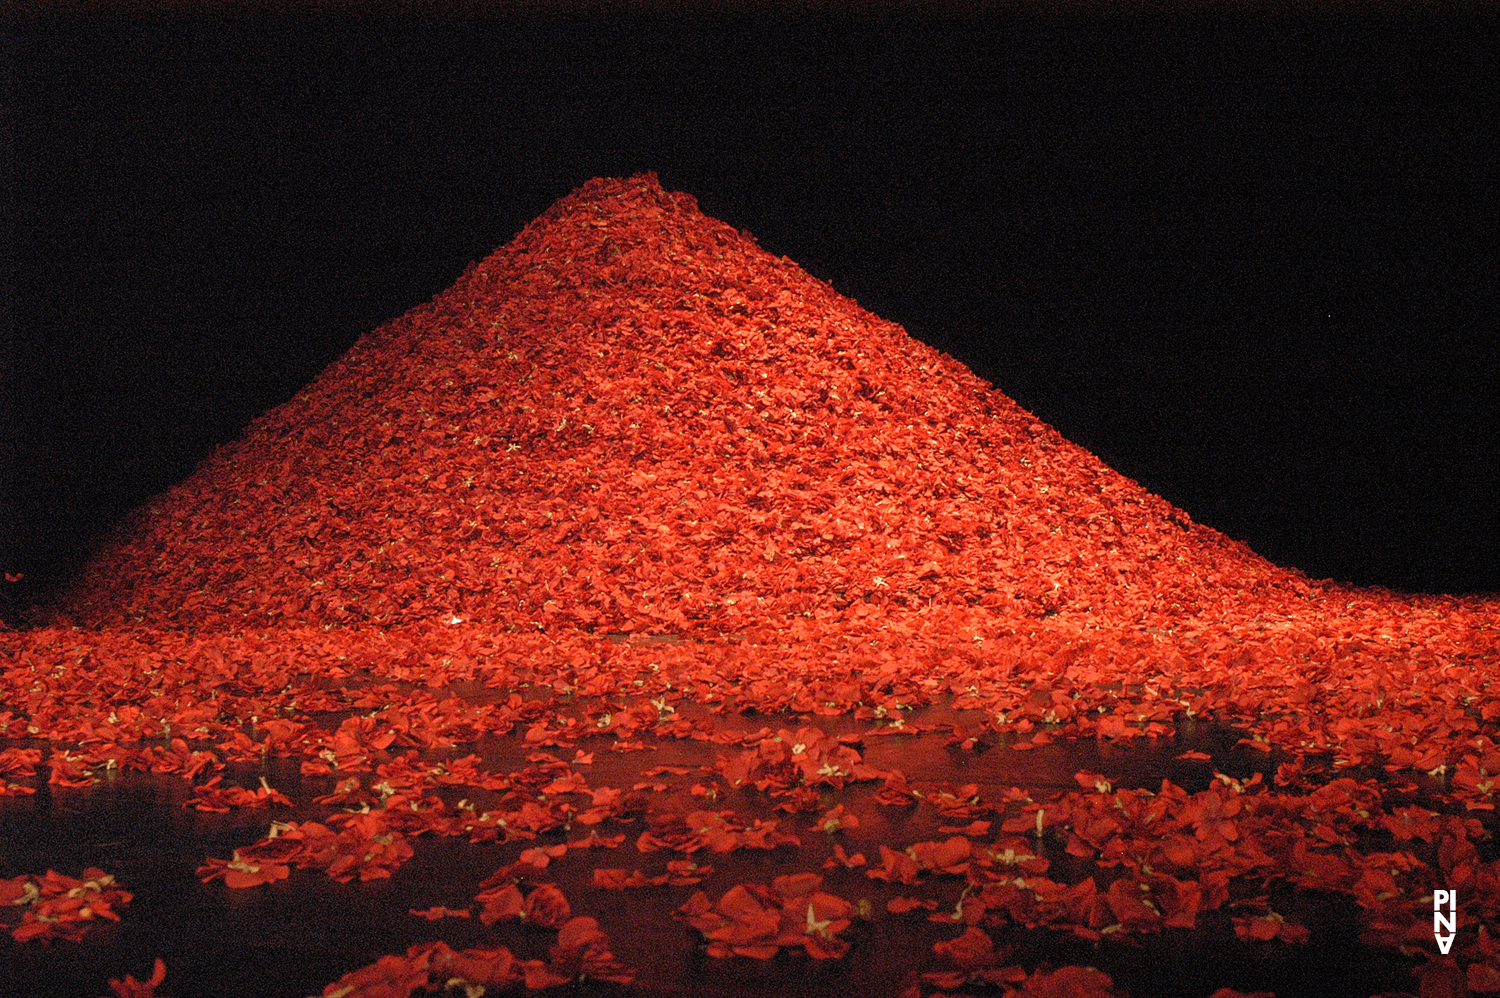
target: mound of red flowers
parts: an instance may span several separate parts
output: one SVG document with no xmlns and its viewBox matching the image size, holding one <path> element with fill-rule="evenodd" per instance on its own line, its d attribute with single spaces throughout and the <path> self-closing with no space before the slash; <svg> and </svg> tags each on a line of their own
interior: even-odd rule
<svg viewBox="0 0 1500 998">
<path fill-rule="evenodd" d="M 776 688 L 864 675 L 900 647 L 908 673 L 978 694 L 1038 665 L 1075 683 L 1126 673 L 1186 686 L 1196 670 L 1239 717 L 1261 718 L 1278 702 L 1344 725 L 1311 738 L 1430 769 L 1442 762 L 1445 723 L 1392 733 L 1364 726 L 1365 700 L 1473 707 L 1494 720 L 1477 668 L 1494 663 L 1499 635 L 1493 602 L 1348 590 L 1277 567 L 1120 476 L 956 363 L 883 321 L 646 175 L 591 182 L 564 198 L 441 295 L 368 335 L 292 401 L 264 415 L 178 486 L 139 510 L 87 570 L 57 616 L 59 625 L 242 635 L 268 627 L 340 629 L 351 647 L 396 638 L 402 657 L 458 663 L 496 656 L 504 633 L 547 635 L 594 660 L 593 634 L 643 632 L 711 639 L 730 634 L 806 650 L 771 655 Z M 1059 702 L 1040 716 L 1123 738 L 1160 716 L 1145 710 L 1092 719 Z M 740 684 L 763 673 L 742 661 L 729 669 Z M 871 699 L 824 690 L 837 708 Z M 1024 705 L 985 697 L 1001 718 Z"/>
<path fill-rule="evenodd" d="M 261 417 L 175 489 L 142 508 L 92 566 L 67 603 L 63 617 L 88 626 L 140 623 L 201 629 L 367 623 L 387 627 L 454 618 L 517 630 L 727 632 L 795 617 L 842 625 L 875 614 L 909 620 L 946 607 L 982 607 L 987 621 L 1012 625 L 1058 613 L 1090 626 L 1182 627 L 1252 605 L 1264 625 L 1276 626 L 1324 590 L 1268 563 L 1117 474 L 956 363 L 870 313 L 646 176 L 592 182 L 565 198 L 433 301 L 372 332 L 293 400 Z"/>
<path fill-rule="evenodd" d="M 601 635 L 635 632 L 742 641 L 707 682 L 691 649 L 675 672 L 688 687 L 768 708 L 843 710 L 951 690 L 1001 724 L 1059 723 L 1121 739 L 1210 708 L 1261 727 L 1269 740 L 1424 769 L 1458 765 L 1468 739 L 1500 714 L 1483 690 L 1500 642 L 1494 602 L 1346 589 L 1277 567 L 1114 472 L 959 365 L 883 321 L 646 175 L 590 182 L 559 202 L 437 298 L 371 333 L 292 401 L 264 415 L 181 484 L 139 510 L 84 574 L 55 619 L 59 627 L 210 635 L 242 676 L 296 641 L 300 658 L 323 655 L 434 685 L 529 656 L 541 638 L 556 676 L 585 692 L 607 692 L 661 658 L 603 644 Z M 1037 693 L 1036 673 L 1102 698 L 1101 709 Z M 44 631 L 31 644 L 47 648 L 62 640 Z M 1399 708 L 1413 716 L 1391 725 L 1384 714 Z"/>
<path fill-rule="evenodd" d="M 26 797 L 44 784 L 82 792 L 123 772 L 192 780 L 197 812 L 266 812 L 261 840 L 201 857 L 204 889 L 273 890 L 311 870 L 346 885 L 399 877 L 421 835 L 519 851 L 473 899 L 486 928 L 519 922 L 560 932 L 548 959 L 426 942 L 330 983 L 327 994 L 403 994 L 453 981 L 493 990 L 633 979 L 598 924 L 537 875 L 576 850 L 626 850 L 579 881 L 614 898 L 676 891 L 660 910 L 714 959 L 858 959 L 873 919 L 900 918 L 952 928 L 906 993 L 1115 994 L 1110 976 L 1089 968 L 1025 968 L 999 933 L 1043 929 L 1093 944 L 1189 930 L 1219 911 L 1225 937 L 1264 945 L 1301 946 L 1316 929 L 1271 907 L 1264 884 L 1338 897 L 1359 908 L 1365 941 L 1427 958 L 1421 987 L 1499 991 L 1500 862 L 1482 852 L 1500 783 L 1500 703 L 1487 693 L 1500 668 L 1498 602 L 1350 589 L 1277 567 L 1119 475 L 953 362 L 645 176 L 584 184 L 431 302 L 372 332 L 293 400 L 264 415 L 178 486 L 136 511 L 88 568 L 45 628 L 0 631 L 0 738 L 50 741 L 0 749 L 0 796 Z M 1027 751 L 1068 738 L 1114 747 L 1151 744 L 1198 717 L 1239 727 L 1242 747 L 1277 759 L 1252 780 L 1212 771 L 1205 787 L 1115 788 L 1107 775 L 1083 770 L 1067 793 L 937 782 L 869 761 L 871 745 L 935 734 L 960 751 Z M 275 758 L 299 759 L 302 776 L 332 782 L 319 820 L 279 820 L 294 802 L 267 781 L 225 786 L 225 771 Z M 644 753 L 669 742 L 714 747 L 700 767 L 656 767 L 623 783 L 590 778 L 595 750 Z M 939 832 L 867 842 L 872 812 L 933 813 Z M 1460 891 L 1458 948 L 1433 948 L 1432 891 Z M 774 857 L 776 875 L 726 884 L 714 868 L 744 851 Z M 526 765 L 493 766 L 472 747 L 508 735 L 524 746 Z M 877 908 L 838 893 L 853 873 L 896 891 Z M 30 919 L 13 932 L 76 939 L 74 922 Z M 742 817 L 718 801 L 734 793 L 768 803 L 777 817 Z M 8 880 L 22 905 L 39 902 L 51 875 Z M 411 916 L 473 919 L 457 896 Z M 926 727 L 909 719 L 930 705 L 964 718 Z M 851 722 L 856 733 L 824 731 L 819 717 Z M 1062 876 L 1063 857 L 1099 873 Z M 777 727 L 726 719 L 756 710 Z M 690 806 L 657 806 L 675 788 Z"/>
</svg>

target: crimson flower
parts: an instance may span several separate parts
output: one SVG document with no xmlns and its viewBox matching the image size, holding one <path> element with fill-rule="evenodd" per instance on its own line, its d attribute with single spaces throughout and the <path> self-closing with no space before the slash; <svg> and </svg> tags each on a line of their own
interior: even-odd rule
<svg viewBox="0 0 1500 998">
<path fill-rule="evenodd" d="M 221 876 L 228 888 L 241 889 L 288 878 L 290 871 L 290 866 L 270 861 L 252 861 L 242 858 L 240 850 L 235 850 L 230 860 L 210 859 L 196 871 L 204 883 Z"/>
<path fill-rule="evenodd" d="M 1287 922 L 1283 916 L 1273 911 L 1264 915 L 1249 918 L 1236 916 L 1232 920 L 1235 932 L 1240 939 L 1248 941 L 1266 941 L 1277 939 L 1289 943 L 1305 943 L 1309 937 L 1309 930 L 1303 926 Z"/>
<path fill-rule="evenodd" d="M 157 958 L 154 962 L 152 975 L 144 981 L 138 981 L 128 973 L 123 980 L 111 979 L 107 982 L 118 998 L 156 998 L 155 988 L 164 981 L 166 974 L 166 967 L 163 959 Z"/>
<path fill-rule="evenodd" d="M 526 897 L 520 913 L 521 917 L 532 924 L 545 928 L 555 929 L 560 928 L 571 918 L 571 907 L 567 899 L 559 888 L 551 884 L 542 884 L 533 889 Z"/>
</svg>

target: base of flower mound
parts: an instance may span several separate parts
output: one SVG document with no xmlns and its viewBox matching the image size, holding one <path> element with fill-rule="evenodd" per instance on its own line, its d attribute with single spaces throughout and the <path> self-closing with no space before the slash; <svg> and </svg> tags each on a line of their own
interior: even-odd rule
<svg viewBox="0 0 1500 998">
<path fill-rule="evenodd" d="M 1133 694 L 1052 680 L 1035 688 L 1002 724 L 963 695 L 911 686 L 854 705 L 812 700 L 806 712 L 768 712 L 725 698 L 687 694 L 676 644 L 640 642 L 656 656 L 650 683 L 612 674 L 609 695 L 585 695 L 582 670 L 548 684 L 507 670 L 503 685 L 463 679 L 437 688 L 360 669 L 297 683 L 295 705 L 256 705 L 222 684 L 217 715 L 69 717 L 91 740 L 0 743 L 0 769 L 17 791 L 0 802 L 1 875 L 24 896 L 130 886 L 106 914 L 9 945 L 14 981 L 33 994 L 102 996 L 232 993 L 261 998 L 419 994 L 467 985 L 497 994 L 567 986 L 569 994 L 902 996 L 1053 994 L 1170 996 L 1415 994 L 1450 978 L 1481 994 L 1500 974 L 1492 931 L 1500 906 L 1500 875 L 1483 788 L 1500 756 L 1478 729 L 1457 740 L 1446 772 L 1278 746 L 1247 724 L 1144 709 L 1112 726 L 1083 705 Z M 1433 938 L 1433 890 L 1457 890 L 1457 940 L 1444 955 Z M 1210 704 L 1212 694 L 1180 687 L 1175 702 Z"/>
</svg>

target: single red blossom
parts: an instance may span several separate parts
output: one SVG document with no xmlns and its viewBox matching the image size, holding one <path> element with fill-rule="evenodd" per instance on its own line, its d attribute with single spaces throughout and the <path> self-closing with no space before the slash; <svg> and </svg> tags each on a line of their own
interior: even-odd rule
<svg viewBox="0 0 1500 998">
<path fill-rule="evenodd" d="M 929 841 L 916 843 L 907 848 L 907 852 L 920 870 L 961 875 L 968 870 L 973 847 L 969 839 L 959 836 L 954 836 L 942 842 Z"/>
<path fill-rule="evenodd" d="M 1047 815 L 1045 807 L 1034 802 L 1024 805 L 1022 814 L 1011 818 L 1004 819 L 1001 824 L 1001 831 L 1009 833 L 1030 832 L 1040 838 L 1045 828 Z"/>
<path fill-rule="evenodd" d="M 1043 874 L 1050 868 L 1050 861 L 1037 853 L 1037 849 L 1031 840 L 1015 836 L 1004 836 L 987 846 L 976 846 L 970 851 L 976 862 L 991 868 L 1007 868 L 1014 867 L 1031 874 Z"/>
<path fill-rule="evenodd" d="M 157 998 L 155 988 L 162 984 L 166 976 L 166 965 L 160 957 L 154 960 L 152 976 L 143 981 L 138 981 L 128 973 L 123 980 L 111 979 L 107 982 L 118 998 Z"/>
<path fill-rule="evenodd" d="M 667 862 L 666 883 L 674 885 L 688 885 L 700 883 L 713 873 L 713 867 L 709 865 L 696 863 L 690 860 L 676 860 Z"/>
<path fill-rule="evenodd" d="M 218 771 L 224 768 L 225 764 L 218 756 L 211 752 L 200 750 L 191 750 L 183 738 L 172 738 L 167 748 L 155 748 L 150 766 L 152 772 L 167 774 L 178 774 L 187 779 L 193 779 L 206 770 Z"/>
<path fill-rule="evenodd" d="M 799 925 L 790 905 L 783 908 L 783 927 L 777 941 L 786 946 L 800 943 L 810 957 L 817 959 L 838 959 L 847 954 L 851 944 L 839 936 L 851 923 L 850 917 L 854 912 L 854 908 L 842 899 L 820 892 L 807 899 L 805 920 Z"/>
<path fill-rule="evenodd" d="M 15 942 L 25 943 L 37 940 L 49 945 L 53 938 L 69 942 L 81 942 L 84 936 L 84 928 L 76 920 L 68 919 L 59 920 L 48 917 L 41 917 L 34 911 L 29 910 L 23 913 L 21 923 L 10 930 Z"/>
<path fill-rule="evenodd" d="M 560 928 L 571 916 L 571 906 L 559 888 L 551 884 L 541 884 L 526 895 L 520 913 L 520 917 L 532 924 L 545 928 Z"/>
<path fill-rule="evenodd" d="M 617 868 L 595 868 L 592 872 L 592 883 L 595 887 L 611 890 L 617 890 L 638 887 L 653 886 L 653 880 L 638 870 L 633 871 Z"/>
<path fill-rule="evenodd" d="M 540 990 L 565 986 L 575 980 L 571 974 L 560 971 L 547 962 L 540 960 L 526 960 L 518 963 L 527 990 Z"/>
<path fill-rule="evenodd" d="M 1413 973 L 1419 979 L 1419 995 L 1423 998 L 1465 998 L 1467 991 L 1467 974 L 1452 955 L 1435 955 L 1424 952 L 1426 962 L 1414 968 Z"/>
<path fill-rule="evenodd" d="M 412 948 L 418 952 L 426 951 L 428 961 L 429 989 L 435 981 L 449 988 L 460 982 L 468 991 L 482 988 L 502 991 L 522 980 L 522 972 L 512 952 L 505 947 L 477 948 L 456 952 L 443 943 L 440 942 Z"/>
<path fill-rule="evenodd" d="M 855 905 L 821 890 L 822 878 L 811 873 L 777 877 L 770 886 L 735 885 L 714 903 L 700 890 L 676 914 L 704 934 L 710 956 L 723 957 L 738 955 L 768 960 L 782 947 L 800 947 L 816 959 L 838 958 L 847 952 L 849 943 L 840 936 L 858 912 Z"/>
<path fill-rule="evenodd" d="M 887 910 L 894 914 L 904 914 L 919 909 L 934 911 L 938 908 L 938 901 L 931 899 L 923 899 L 912 897 L 899 896 L 891 899 L 887 902 Z"/>
<path fill-rule="evenodd" d="M 1149 884 L 1128 877 L 1113 881 L 1107 893 L 1107 902 L 1111 913 L 1122 931 L 1154 933 L 1160 930 L 1163 924 L 1163 916 L 1151 896 Z"/>
<path fill-rule="evenodd" d="M 1308 890 L 1349 891 L 1359 879 L 1360 871 L 1342 854 L 1315 852 L 1309 849 L 1305 839 L 1299 838 L 1295 841 L 1290 858 L 1289 880 L 1298 886 Z"/>
<path fill-rule="evenodd" d="M 21 922 L 10 930 L 17 942 L 39 940 L 45 943 L 55 939 L 80 941 L 88 924 L 98 919 L 120 922 L 120 916 L 114 909 L 129 903 L 134 896 L 118 884 L 112 875 L 90 866 L 77 879 L 51 870 L 40 877 L 23 876 L 0 882 L 0 902 L 21 910 Z"/>
<path fill-rule="evenodd" d="M 1113 714 L 1107 714 L 1097 718 L 1095 722 L 1095 733 L 1097 738 L 1104 739 L 1126 740 L 1139 737 L 1144 733 L 1141 729 L 1133 726 L 1126 718 Z"/>
<path fill-rule="evenodd" d="M 303 734 L 308 725 L 303 722 L 285 718 L 266 718 L 256 720 L 257 731 L 264 735 L 264 749 L 267 754 L 280 756 L 291 754 L 292 747 Z"/>
<path fill-rule="evenodd" d="M 772 882 L 771 889 L 782 899 L 793 899 L 808 896 L 818 889 L 825 879 L 819 874 L 806 872 L 776 876 Z"/>
<path fill-rule="evenodd" d="M 1150 875 L 1145 882 L 1149 887 L 1154 905 L 1163 917 L 1163 926 L 1167 928 L 1195 929 L 1198 911 L 1204 908 L 1203 887 L 1197 880 L 1183 881 L 1159 872 Z"/>
<path fill-rule="evenodd" d="M 1473 944 L 1465 948 L 1461 955 L 1468 960 L 1500 963 L 1500 940 L 1491 934 L 1487 925 L 1480 924 L 1476 938 Z"/>
<path fill-rule="evenodd" d="M 288 878 L 291 868 L 285 864 L 268 861 L 254 861 L 243 858 L 240 850 L 235 850 L 230 860 L 209 859 L 196 871 L 203 883 L 220 877 L 230 889 L 241 889 Z"/>
<path fill-rule="evenodd" d="M 921 974 L 921 981 L 945 991 L 954 991 L 962 987 L 969 982 L 971 975 L 962 971 L 929 971 Z M 902 992 L 899 998 L 922 998 L 923 993 L 918 983 L 913 982 L 909 989 Z M 1023 970 L 1022 974 L 1023 980 L 1025 975 Z"/>
<path fill-rule="evenodd" d="M 1021 988 L 1015 992 L 1016 998 L 1118 998 L 1119 993 L 1115 990 L 1111 976 L 1091 967 L 1067 966 L 1053 971 L 1038 971 L 1027 978 Z"/>
<path fill-rule="evenodd" d="M 975 820 L 964 826 L 941 825 L 938 829 L 939 833 L 964 835 L 973 838 L 978 838 L 987 835 L 992 825 L 992 821 L 982 820 Z"/>
<path fill-rule="evenodd" d="M 524 909 L 525 898 L 519 887 L 514 882 L 480 891 L 474 898 L 481 905 L 480 920 L 486 926 L 520 917 Z"/>
<path fill-rule="evenodd" d="M 569 849 L 598 848 L 618 848 L 625 840 L 626 836 L 622 833 L 612 836 L 600 836 L 596 830 L 591 830 L 589 834 L 583 838 L 569 841 L 567 845 Z"/>
<path fill-rule="evenodd" d="M 922 795 L 942 816 L 951 820 L 974 819 L 982 809 L 978 792 L 978 785 L 973 783 L 955 787 L 950 783 L 944 783 L 937 786 L 923 789 Z"/>
<path fill-rule="evenodd" d="M 842 829 L 851 829 L 859 826 L 859 819 L 851 813 L 847 812 L 842 804 L 838 804 L 818 819 L 817 826 L 821 831 L 831 834 Z"/>
<path fill-rule="evenodd" d="M 36 882 L 30 877 L 24 875 L 0 881 L 0 906 L 16 906 L 28 904 L 40 896 L 40 889 Z"/>
<path fill-rule="evenodd" d="M 1193 824 L 1199 839 L 1214 842 L 1218 840 L 1234 841 L 1240 836 L 1236 818 L 1242 809 L 1242 800 L 1239 794 L 1226 789 L 1216 782 L 1206 790 L 1194 795 L 1183 812 L 1184 818 Z"/>
<path fill-rule="evenodd" d="M 883 788 L 877 793 L 875 798 L 877 802 L 890 806 L 905 806 L 915 803 L 918 795 L 908 786 L 907 779 L 903 773 L 893 770 L 886 774 Z"/>
<path fill-rule="evenodd" d="M 808 954 L 816 959 L 838 958 L 846 954 L 849 944 L 839 936 L 850 925 L 856 909 L 845 900 L 821 890 L 822 876 L 808 873 L 776 877 L 771 884 L 771 896 L 779 901 L 782 907 L 777 944 L 783 946 L 803 946 Z"/>
<path fill-rule="evenodd" d="M 736 885 L 728 890 L 719 900 L 700 913 L 690 913 L 703 906 L 692 899 L 682 908 L 689 923 L 700 930 L 710 943 L 709 954 L 717 956 L 734 954 L 766 959 L 774 955 L 779 946 L 775 943 L 780 921 L 780 906 L 769 906 L 744 885 Z"/>
<path fill-rule="evenodd" d="M 357 876 L 361 882 L 390 877 L 394 871 L 414 855 L 414 851 L 402 833 L 388 827 L 387 822 L 375 812 L 368 815 L 352 815 L 345 829 L 339 832 L 335 841 L 324 845 L 325 850 L 319 855 L 309 855 L 298 864 L 322 868 L 329 877 L 340 882 L 348 882 Z"/>
<path fill-rule="evenodd" d="M 841 843 L 835 843 L 833 847 L 833 856 L 824 863 L 824 868 L 835 868 L 839 867 L 852 868 L 865 865 L 867 860 L 863 853 L 848 854 Z"/>
<path fill-rule="evenodd" d="M 1274 775 L 1274 782 L 1281 787 L 1290 787 L 1303 785 L 1305 777 L 1303 760 L 1299 759 L 1288 763 L 1279 764 Z"/>
<path fill-rule="evenodd" d="M 906 853 L 893 850 L 882 843 L 880 847 L 881 855 L 881 865 L 877 868 L 872 866 L 867 872 L 867 876 L 873 879 L 879 879 L 894 883 L 909 884 L 915 883 L 918 877 L 919 869 L 914 859 Z"/>
<path fill-rule="evenodd" d="M 817 810 L 822 805 L 822 796 L 817 790 L 807 786 L 801 786 L 782 791 L 772 791 L 774 795 L 781 799 L 774 809 L 780 811 L 791 813 L 811 812 Z"/>
<path fill-rule="evenodd" d="M 235 807 L 254 808 L 266 807 L 273 803 L 283 806 L 292 806 L 292 801 L 284 795 L 270 787 L 265 777 L 260 777 L 261 789 L 254 791 L 239 787 L 220 787 L 221 775 L 217 775 L 198 787 L 195 796 L 184 803 L 183 807 L 193 807 L 200 811 L 224 813 Z"/>
<path fill-rule="evenodd" d="M 1007 945 L 996 950 L 991 937 L 981 929 L 971 926 L 955 939 L 941 941 L 933 945 L 933 952 L 966 974 L 1003 964 L 1011 955 L 1013 948 Z"/>
<path fill-rule="evenodd" d="M 1164 861 L 1161 865 L 1168 865 L 1184 869 L 1192 869 L 1198 866 L 1203 845 L 1196 837 L 1182 834 L 1171 834 L 1165 836 L 1156 843 L 1156 847 Z"/>
<path fill-rule="evenodd" d="M 425 949 L 414 948 L 405 955 L 383 955 L 374 963 L 344 975 L 339 980 L 329 984 L 323 989 L 323 998 L 409 998 L 412 992 L 428 983 L 430 955 Z"/>
<path fill-rule="evenodd" d="M 1074 782 L 1087 791 L 1093 791 L 1108 794 L 1115 789 L 1109 779 L 1096 773 L 1087 770 L 1083 770 L 1073 774 Z"/>
<path fill-rule="evenodd" d="M 631 984 L 635 977 L 635 971 L 618 963 L 609 949 L 609 938 L 600 929 L 596 920 L 588 917 L 578 917 L 570 919 L 560 927 L 557 942 L 551 949 L 549 971 L 568 980 L 587 978 L 625 985 Z"/>
<path fill-rule="evenodd" d="M 1389 814 L 1381 816 L 1380 824 L 1393 835 L 1399 843 L 1416 838 L 1431 843 L 1441 828 L 1438 813 L 1422 808 L 1407 806 L 1397 808 Z"/>
<path fill-rule="evenodd" d="M 648 777 L 663 775 L 686 775 L 692 771 L 690 768 L 682 766 L 670 766 L 664 765 L 649 768 L 643 771 L 641 775 Z"/>
<path fill-rule="evenodd" d="M 1250 918 L 1237 916 L 1232 919 L 1235 932 L 1240 939 L 1248 941 L 1267 941 L 1275 939 L 1294 944 L 1305 943 L 1309 937 L 1309 931 L 1303 926 L 1288 922 L 1278 913 L 1273 911 L 1263 915 Z"/>
<path fill-rule="evenodd" d="M 447 917 L 472 918 L 472 909 L 454 909 L 443 906 L 434 906 L 424 910 L 410 909 L 409 914 L 431 921 L 437 921 Z"/>
<path fill-rule="evenodd" d="M 223 753 L 226 762 L 251 763 L 260 761 L 268 755 L 266 744 L 254 742 L 244 731 L 236 730 L 224 741 L 218 743 L 214 746 Z"/>
<path fill-rule="evenodd" d="M 566 854 L 569 847 L 564 844 L 539 847 L 523 850 L 520 856 L 520 861 L 527 864 L 537 871 L 545 869 L 554 858 L 559 858 Z"/>
<path fill-rule="evenodd" d="M 1468 962 L 1466 969 L 1466 985 L 1471 992 L 1482 994 L 1500 992 L 1500 944 L 1490 934 L 1486 925 L 1481 923 L 1475 943 L 1465 948 L 1462 955 Z"/>
<path fill-rule="evenodd" d="M 1465 975 L 1465 984 L 1470 992 L 1481 994 L 1490 994 L 1500 992 L 1500 965 L 1492 961 L 1470 963 L 1466 968 Z"/>
</svg>

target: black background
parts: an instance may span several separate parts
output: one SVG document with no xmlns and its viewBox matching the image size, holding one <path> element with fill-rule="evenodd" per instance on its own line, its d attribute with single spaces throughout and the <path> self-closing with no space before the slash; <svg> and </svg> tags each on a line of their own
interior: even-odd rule
<svg viewBox="0 0 1500 998">
<path fill-rule="evenodd" d="M 0 448 L 0 566 L 25 578 L 0 585 L 0 618 L 13 623 L 75 568 L 100 530 L 179 478 L 256 414 L 284 401 L 365 332 L 431 297 L 584 180 L 647 171 L 871 309 L 954 356 L 1109 464 L 1262 554 L 1316 576 L 1428 592 L 1500 592 L 1500 459 L 1496 132 L 1500 24 L 1485 15 L 1346 8 L 1334 11 L 1158 10 L 1119 18 L 1094 9 L 813 16 L 785 5 L 770 16 L 645 11 L 457 17 L 250 14 L 227 7 L 159 16 L 20 17 L 5 33 L 8 221 L 14 246 Z"/>
</svg>

